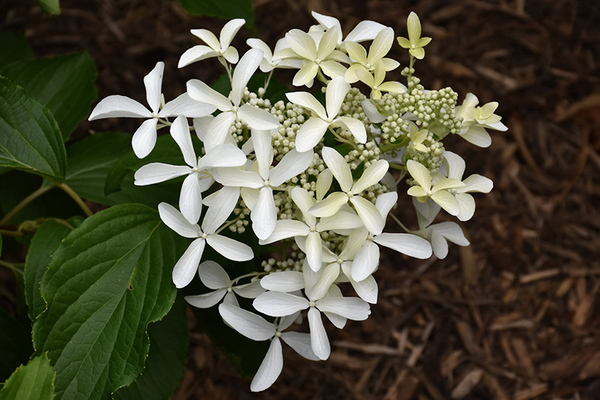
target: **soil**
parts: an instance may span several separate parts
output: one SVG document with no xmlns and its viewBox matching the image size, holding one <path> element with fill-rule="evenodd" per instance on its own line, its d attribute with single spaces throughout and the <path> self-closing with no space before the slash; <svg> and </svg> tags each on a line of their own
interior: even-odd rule
<svg viewBox="0 0 600 400">
<path fill-rule="evenodd" d="M 434 38 L 426 48 L 426 58 L 415 66 L 426 88 L 452 87 L 463 98 L 470 91 L 482 102 L 499 101 L 497 112 L 510 130 L 492 134 L 493 144 L 484 150 L 452 137 L 444 146 L 466 158 L 468 174 L 477 172 L 492 179 L 496 185 L 490 194 L 476 196 L 477 210 L 473 219 L 461 225 L 472 246 L 452 246 L 447 259 L 422 262 L 386 252 L 375 276 L 380 286 L 379 301 L 367 322 L 349 322 L 344 330 L 329 329 L 333 352 L 327 362 L 310 362 L 286 350 L 282 376 L 266 393 L 250 393 L 249 385 L 214 347 L 190 314 L 191 341 L 187 369 L 173 399 L 393 399 L 397 400 L 490 399 L 600 399 L 600 49 L 600 7 L 592 0 L 469 0 L 443 1 L 365 0 L 255 0 L 256 31 L 243 28 L 233 44 L 244 50 L 247 37 L 260 37 L 271 45 L 291 28 L 307 29 L 313 23 L 310 10 L 339 18 L 346 33 L 361 20 L 370 19 L 392 27 L 398 35 L 406 33 L 406 18 L 410 11 L 417 12 L 423 24 L 423 35 Z M 97 64 L 99 99 L 117 93 L 144 101 L 142 78 L 160 60 L 165 62 L 164 97 L 172 98 L 184 91 L 187 79 L 215 80 L 218 68 L 209 61 L 177 70 L 179 56 L 198 41 L 188 30 L 203 27 L 218 33 L 224 20 L 189 16 L 175 0 L 62 0 L 62 15 L 48 18 L 32 1 L 4 0 L 0 5 L 0 29 L 23 31 L 37 56 L 52 55 L 87 49 Z M 134 131 L 138 122 L 119 119 L 80 124 L 79 136 L 91 131 L 115 130 Z M 396 45 L 391 56 L 406 65 L 409 57 Z M 400 218 L 414 224 L 410 212 L 398 209 Z"/>
</svg>

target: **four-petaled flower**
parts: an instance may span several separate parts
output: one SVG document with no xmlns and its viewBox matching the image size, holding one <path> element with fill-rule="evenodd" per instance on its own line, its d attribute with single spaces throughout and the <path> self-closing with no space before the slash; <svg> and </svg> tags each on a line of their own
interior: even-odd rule
<svg viewBox="0 0 600 400">
<path fill-rule="evenodd" d="M 414 57 L 418 59 L 423 59 L 425 55 L 424 47 L 432 40 L 430 37 L 421 37 L 421 26 L 419 18 L 415 12 L 411 12 L 407 20 L 408 39 L 404 37 L 397 37 L 399 45 L 405 49 L 409 49 L 409 53 Z"/>
<path fill-rule="evenodd" d="M 235 65 L 239 59 L 238 51 L 232 46 L 230 46 L 234 36 L 245 23 L 245 19 L 233 19 L 224 25 L 221 31 L 219 39 L 210 31 L 205 29 L 192 29 L 191 33 L 206 43 L 206 45 L 197 45 L 187 50 L 180 58 L 178 65 L 179 69 L 194 62 L 214 57 L 218 57 L 219 61 L 225 65 L 225 61 Z"/>
</svg>

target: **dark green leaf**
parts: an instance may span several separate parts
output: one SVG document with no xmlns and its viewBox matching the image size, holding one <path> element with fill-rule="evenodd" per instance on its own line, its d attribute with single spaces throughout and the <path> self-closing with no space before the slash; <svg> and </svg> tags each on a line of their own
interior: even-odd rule
<svg viewBox="0 0 600 400">
<path fill-rule="evenodd" d="M 54 372 L 49 362 L 47 355 L 44 354 L 31 360 L 27 365 L 19 367 L 6 382 L 4 387 L 0 391 L 0 400 L 24 400 L 28 399 L 43 400 L 52 400 L 54 397 Z"/>
<path fill-rule="evenodd" d="M 246 19 L 246 23 L 250 28 L 254 27 L 254 17 L 251 0 L 229 0 L 225 1 L 221 0 L 180 0 L 181 3 L 185 10 L 189 13 L 196 16 L 210 16 L 228 19 L 241 18 Z M 219 36 L 217 31 L 216 36 Z"/>
<path fill-rule="evenodd" d="M 22 61 L 14 63 L 0 70 L 0 73 L 25 89 L 28 94 L 36 99 L 50 110 L 58 123 L 64 140 L 67 140 L 71 133 L 77 126 L 80 121 L 88 117 L 91 107 L 97 96 L 96 90 L 93 83 L 96 77 L 96 69 L 93 61 L 87 51 L 75 54 L 65 55 L 56 57 Z"/>
<path fill-rule="evenodd" d="M 184 370 L 186 356 L 189 340 L 186 313 L 186 304 L 182 296 L 179 296 L 170 312 L 160 321 L 149 326 L 148 333 L 150 340 L 150 350 L 143 373 L 129 386 L 118 390 L 112 397 L 117 400 L 160 400 L 167 399 L 173 393 L 181 379 Z"/>
<path fill-rule="evenodd" d="M 171 308 L 175 299 L 176 290 L 171 280 L 172 268 L 188 243 L 161 223 L 156 211 L 141 205 L 128 204 L 115 206 L 91 216 L 68 235 L 54 254 L 48 270 L 42 279 L 41 294 L 47 304 L 47 310 L 38 317 L 34 325 L 34 347 L 38 353 L 47 352 L 57 374 L 55 382 L 57 399 L 103 399 L 120 387 L 128 385 L 141 373 L 150 346 L 146 332 L 148 324 L 161 319 Z"/>
<path fill-rule="evenodd" d="M 0 166 L 10 167 L 43 176 L 55 182 L 63 182 L 66 166 L 65 149 L 58 125 L 49 110 L 37 101 L 26 94 L 24 89 L 4 77 L 0 76 Z"/>
<path fill-rule="evenodd" d="M 56 15 L 60 14 L 61 10 L 60 9 L 60 1 L 58 0 L 36 0 L 37 2 L 44 11 L 50 15 Z"/>
<path fill-rule="evenodd" d="M 2 253 L 2 237 L 0 234 L 0 256 Z"/>
<path fill-rule="evenodd" d="M 2 309 L 0 307 L 0 352 L 2 355 L 0 358 L 0 381 L 5 381 L 19 365 L 26 363 L 33 352 L 33 348 L 31 344 L 31 338 L 29 330 L 24 328 L 20 323 Z"/>
<path fill-rule="evenodd" d="M 24 272 L 25 280 L 25 296 L 28 307 L 28 314 L 31 321 L 35 321 L 38 315 L 46 309 L 46 305 L 40 294 L 40 283 L 50 263 L 52 255 L 59 246 L 64 238 L 72 229 L 53 220 L 44 223 L 37 231 L 32 239 L 26 259 Z"/>
<path fill-rule="evenodd" d="M 126 203 L 141 203 L 156 208 L 160 201 L 177 202 L 180 183 L 170 183 L 140 187 L 133 184 L 133 172 L 126 168 L 117 172 L 123 175 L 123 181 L 118 181 L 115 177 L 115 185 L 118 190 L 105 195 L 105 186 L 107 177 L 112 169 L 116 167 L 120 159 L 129 154 L 127 160 L 136 165 L 148 164 L 148 159 L 140 160 L 133 156 L 131 149 L 131 135 L 124 133 L 109 132 L 92 135 L 67 148 L 67 155 L 69 162 L 66 177 L 67 184 L 83 198 L 102 204 L 111 205 Z M 181 153 L 178 149 L 179 157 L 170 160 L 182 165 Z M 160 139 L 159 146 L 167 140 Z M 175 143 L 172 139 L 168 141 Z"/>
<path fill-rule="evenodd" d="M 29 59 L 33 57 L 33 54 L 24 36 L 23 35 L 8 31 L 4 32 L 0 32 L 0 68 L 6 65 L 16 61 Z"/>
</svg>

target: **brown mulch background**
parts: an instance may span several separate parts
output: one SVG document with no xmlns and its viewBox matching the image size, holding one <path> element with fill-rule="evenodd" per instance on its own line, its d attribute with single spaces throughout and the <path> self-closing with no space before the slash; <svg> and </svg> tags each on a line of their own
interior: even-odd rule
<svg viewBox="0 0 600 400">
<path fill-rule="evenodd" d="M 413 1 L 387 0 L 255 0 L 256 32 L 243 29 L 234 44 L 245 50 L 244 38 L 257 35 L 272 45 L 290 28 L 308 29 L 311 24 L 310 9 L 339 18 L 346 33 L 362 19 L 371 19 L 393 27 L 397 35 L 405 35 L 405 19 L 412 9 L 422 18 L 424 35 L 433 37 L 424 60 L 416 64 L 417 74 L 427 88 L 453 87 L 463 97 L 471 91 L 484 103 L 496 100 L 509 132 L 493 134 L 493 145 L 483 150 L 451 137 L 445 145 L 467 160 L 467 173 L 480 173 L 494 180 L 495 188 L 489 195 L 476 195 L 477 211 L 472 221 L 461 224 L 472 245 L 466 248 L 452 247 L 446 259 L 421 262 L 386 252 L 376 277 L 380 285 L 380 299 L 367 322 L 349 322 L 344 330 L 329 329 L 333 350 L 330 360 L 315 364 L 288 351 L 280 379 L 265 393 L 250 394 L 248 381 L 241 378 L 191 319 L 191 343 L 188 369 L 173 399 L 432 399 L 600 399 L 600 8 L 596 1 L 575 0 Z M 32 1 L 4 0 L 0 5 L 0 28 L 24 31 L 37 55 L 54 55 L 88 48 L 97 65 L 99 99 L 111 94 L 123 94 L 145 102 L 142 79 L 160 59 L 166 62 L 164 93 L 170 99 L 184 91 L 187 78 L 213 79 L 220 70 L 208 61 L 177 70 L 179 54 L 197 43 L 190 28 L 207 28 L 218 33 L 224 21 L 188 16 L 176 0 L 62 0 L 63 15 L 48 19 Z M 82 124 L 80 131 L 125 130 L 133 132 L 139 121 L 110 120 Z M 408 58 L 397 45 L 392 56 L 406 65 Z M 401 216 L 414 223 L 412 214 L 399 210 Z"/>
</svg>

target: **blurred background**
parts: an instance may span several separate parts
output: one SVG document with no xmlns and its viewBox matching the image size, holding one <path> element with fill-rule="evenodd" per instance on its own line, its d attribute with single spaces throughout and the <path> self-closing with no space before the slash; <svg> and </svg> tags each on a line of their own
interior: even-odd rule
<svg viewBox="0 0 600 400">
<path fill-rule="evenodd" d="M 492 132 L 493 143 L 489 149 L 479 149 L 458 138 L 450 136 L 443 144 L 467 160 L 467 174 L 479 173 L 492 179 L 496 185 L 490 194 L 476 196 L 477 210 L 473 219 L 461 225 L 472 246 L 464 248 L 452 247 L 447 259 L 421 262 L 386 252 L 376 276 L 380 286 L 379 300 L 367 322 L 349 322 L 344 330 L 329 329 L 333 352 L 329 361 L 314 363 L 286 351 L 284 370 L 278 381 L 266 393 L 250 394 L 248 379 L 244 380 L 214 347 L 190 313 L 191 340 L 187 371 L 173 399 L 436 399 L 600 399 L 600 8 L 595 0 L 468 0 L 442 1 L 364 0 L 254 0 L 255 30 L 242 28 L 233 45 L 245 52 L 245 38 L 259 37 L 271 46 L 291 28 L 306 30 L 312 25 L 311 10 L 338 18 L 346 34 L 361 20 L 370 19 L 392 27 L 398 35 L 406 35 L 406 16 L 414 10 L 422 21 L 423 35 L 434 38 L 415 70 L 425 88 L 434 89 L 450 86 L 459 93 L 459 103 L 471 91 L 481 102 L 499 101 L 498 111 L 509 130 L 503 133 Z M 218 33 L 226 21 L 189 16 L 176 0 L 61 0 L 62 15 L 48 18 L 32 0 L 3 0 L 0 4 L 0 29 L 23 32 L 37 56 L 56 55 L 88 49 L 97 65 L 99 99 L 118 93 L 146 103 L 142 78 L 161 60 L 166 64 L 163 88 L 167 100 L 185 91 L 185 82 L 193 77 L 211 82 L 222 73 L 217 61 L 211 60 L 176 69 L 180 54 L 199 42 L 188 30 L 202 27 Z M 134 132 L 140 121 L 121 119 L 82 123 L 73 141 L 95 131 L 116 130 Z M 409 55 L 396 45 L 389 56 L 407 65 Z M 396 213 L 412 227 L 416 227 L 411 207 Z M 402 80 L 398 69 L 392 79 Z"/>
</svg>

